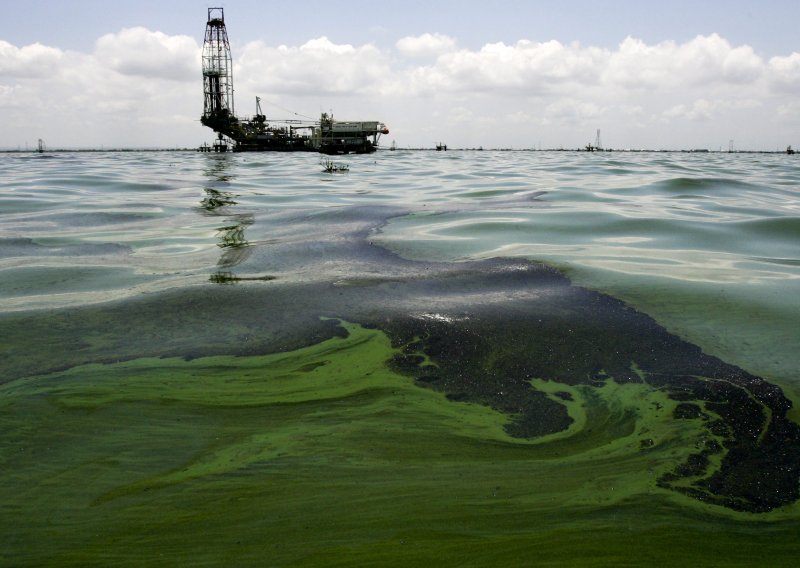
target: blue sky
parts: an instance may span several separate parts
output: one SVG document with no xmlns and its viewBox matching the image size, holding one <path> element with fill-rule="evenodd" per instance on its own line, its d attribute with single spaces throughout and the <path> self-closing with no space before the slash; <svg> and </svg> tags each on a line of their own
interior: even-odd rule
<svg viewBox="0 0 800 568">
<path fill-rule="evenodd" d="M 64 49 L 91 50 L 97 38 L 106 33 L 129 27 L 141 26 L 172 35 L 185 34 L 202 39 L 205 10 L 211 6 L 225 6 L 227 26 L 234 31 L 232 40 L 246 42 L 258 39 L 286 44 L 323 35 L 338 43 L 390 45 L 403 36 L 437 32 L 457 37 L 463 45 L 476 49 L 485 43 L 520 39 L 572 41 L 603 47 L 615 47 L 629 34 L 653 44 L 666 40 L 685 41 L 701 34 L 717 33 L 736 45 L 747 44 L 764 56 L 783 55 L 799 49 L 800 2 L 785 0 L 741 1 L 672 0 L 667 2 L 598 0 L 538 1 L 403 0 L 395 2 L 355 0 L 341 3 L 306 0 L 275 2 L 240 0 L 208 3 L 186 0 L 117 0 L 30 0 L 10 2 L 3 0 L 3 30 L 0 37 L 19 46 L 39 42 Z"/>
<path fill-rule="evenodd" d="M 223 5 L 234 56 L 237 113 L 248 113 L 256 94 L 276 103 L 273 113 L 282 107 L 313 115 L 328 109 L 340 117 L 386 121 L 400 146 L 425 146 L 441 139 L 453 146 L 574 147 L 590 142 L 600 127 L 605 144 L 620 148 L 726 147 L 773 150 L 791 144 L 800 147 L 800 32 L 800 1 L 657 2 L 607 1 L 531 2 L 518 1 L 272 2 L 237 0 L 215 3 L 186 1 L 1 1 L 3 23 L 0 29 L 0 118 L 6 126 L 0 133 L 0 147 L 16 147 L 42 136 L 53 146 L 194 146 L 210 137 L 196 121 L 203 109 L 199 57 L 208 6 Z"/>
</svg>

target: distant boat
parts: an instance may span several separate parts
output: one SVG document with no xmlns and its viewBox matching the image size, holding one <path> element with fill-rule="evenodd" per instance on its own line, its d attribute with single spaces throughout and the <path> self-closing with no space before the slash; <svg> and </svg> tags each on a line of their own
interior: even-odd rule
<svg viewBox="0 0 800 568">
<path fill-rule="evenodd" d="M 446 151 L 447 149 L 447 145 L 440 142 L 436 145 L 436 150 L 439 151 Z"/>
<path fill-rule="evenodd" d="M 44 153 L 45 149 L 45 145 L 44 141 L 40 138 L 38 139 L 37 152 L 40 153 Z"/>
<path fill-rule="evenodd" d="M 790 155 L 795 154 L 795 150 L 794 149 L 793 150 L 791 145 L 789 145 L 786 150 L 786 153 Z"/>
</svg>

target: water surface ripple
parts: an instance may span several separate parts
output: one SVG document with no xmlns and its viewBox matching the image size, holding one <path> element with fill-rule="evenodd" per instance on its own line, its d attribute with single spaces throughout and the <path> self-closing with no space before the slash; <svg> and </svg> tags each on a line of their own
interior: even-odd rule
<svg viewBox="0 0 800 568">
<path fill-rule="evenodd" d="M 0 160 L 0 310 L 12 311 L 88 304 L 182 286 L 205 285 L 221 274 L 256 279 L 267 276 L 297 281 L 340 279 L 365 268 L 349 259 L 324 258 L 326 243 L 354 237 L 388 248 L 411 260 L 458 261 L 504 256 L 546 261 L 560 268 L 580 284 L 612 293 L 652 314 L 672 330 L 759 373 L 791 381 L 798 366 L 798 337 L 793 324 L 800 316 L 800 161 L 782 154 L 601 153 L 553 152 L 414 152 L 400 151 L 342 158 L 350 167 L 349 174 L 325 174 L 314 154 L 245 154 L 209 155 L 181 152 L 102 152 L 1 155 Z"/>
</svg>

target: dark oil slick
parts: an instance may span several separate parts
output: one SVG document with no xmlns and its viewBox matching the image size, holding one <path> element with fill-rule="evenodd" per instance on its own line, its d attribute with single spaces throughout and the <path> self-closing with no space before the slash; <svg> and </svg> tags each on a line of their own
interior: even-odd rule
<svg viewBox="0 0 800 568">
<path fill-rule="evenodd" d="M 395 367 L 416 377 L 419 382 L 446 393 L 452 398 L 479 402 L 512 416 L 505 430 L 515 437 L 536 437 L 565 429 L 571 421 L 562 402 L 530 387 L 530 379 L 540 378 L 570 385 L 601 386 L 607 382 L 643 384 L 667 394 L 670 399 L 680 402 L 673 414 L 675 420 L 700 420 L 704 433 L 704 443 L 681 464 L 658 478 L 658 484 L 702 500 L 743 511 L 764 512 L 798 500 L 800 488 L 800 428 L 785 416 L 791 405 L 778 387 L 701 352 L 698 348 L 671 335 L 649 318 L 610 297 L 570 285 L 563 277 L 542 266 L 505 266 L 499 262 L 479 278 L 461 277 L 474 293 L 507 294 L 510 298 L 524 290 L 536 289 L 538 297 L 522 302 L 463 306 L 450 321 L 410 318 L 387 325 L 393 337 L 402 336 L 408 343 L 405 354 L 394 358 Z M 656 441 L 643 434 L 642 448 L 651 448 Z M 721 455 L 719 467 L 712 467 L 710 456 Z"/>
</svg>

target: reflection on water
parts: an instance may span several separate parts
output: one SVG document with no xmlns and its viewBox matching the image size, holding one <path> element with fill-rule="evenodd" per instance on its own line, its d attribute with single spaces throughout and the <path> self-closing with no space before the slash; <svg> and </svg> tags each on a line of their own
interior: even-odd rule
<svg viewBox="0 0 800 568">
<path fill-rule="evenodd" d="M 251 213 L 238 213 L 230 210 L 239 203 L 235 200 L 238 195 L 228 191 L 223 191 L 212 186 L 228 185 L 235 177 L 230 170 L 230 162 L 227 156 L 215 156 L 204 172 L 209 181 L 209 186 L 204 187 L 205 196 L 199 204 L 206 215 L 215 215 L 224 217 L 227 224 L 217 228 L 218 247 L 224 250 L 216 265 L 221 269 L 210 276 L 210 281 L 216 283 L 232 283 L 242 279 L 234 274 L 230 269 L 244 262 L 252 252 L 251 245 L 245 235 L 245 228 L 254 223 L 255 216 Z"/>
<path fill-rule="evenodd" d="M 251 246 L 244 235 L 244 231 L 246 227 L 253 224 L 255 217 L 251 214 L 241 214 L 230 217 L 234 224 L 229 225 L 218 228 L 218 237 L 220 241 L 217 246 L 221 247 L 224 251 L 218 263 L 218 266 L 227 268 L 235 266 L 247 259 L 252 251 Z"/>
<path fill-rule="evenodd" d="M 237 203 L 234 198 L 237 197 L 232 193 L 219 191 L 209 187 L 203 188 L 207 195 L 201 202 L 201 207 L 208 212 L 214 212 L 218 209 L 225 206 L 234 205 Z"/>
</svg>

